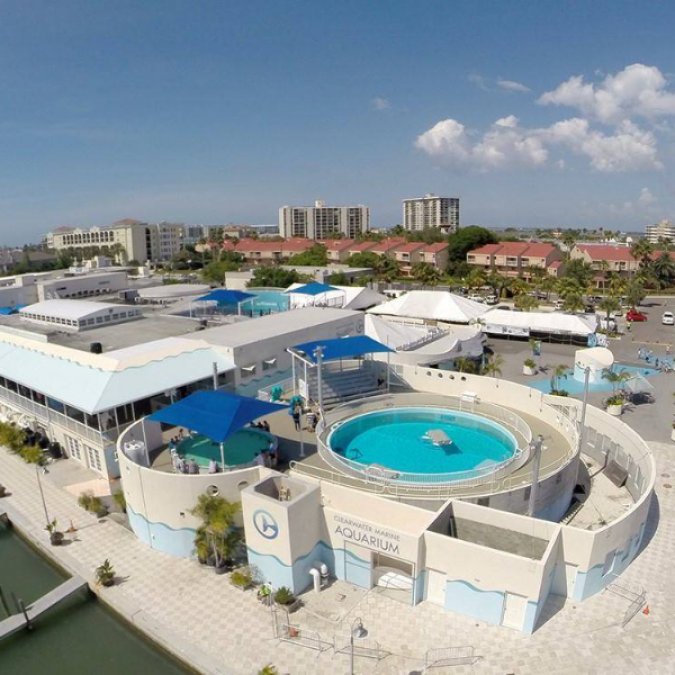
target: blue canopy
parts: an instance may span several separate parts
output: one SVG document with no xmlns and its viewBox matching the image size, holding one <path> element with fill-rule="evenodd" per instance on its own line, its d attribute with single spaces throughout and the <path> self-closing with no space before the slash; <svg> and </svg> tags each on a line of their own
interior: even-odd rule
<svg viewBox="0 0 675 675">
<path fill-rule="evenodd" d="M 284 292 L 289 293 L 300 294 L 314 296 L 333 291 L 339 291 L 340 289 L 329 285 L 317 282 L 311 282 L 293 289 L 288 289 Z"/>
<path fill-rule="evenodd" d="M 310 360 L 316 363 L 316 358 L 314 352 L 317 347 L 321 347 L 323 352 L 323 361 L 328 361 L 343 358 L 351 358 L 371 353 L 382 352 L 391 352 L 395 351 L 385 345 L 367 336 L 353 336 L 348 337 L 308 342 L 297 345 L 292 348 L 295 352 L 300 352 Z"/>
<path fill-rule="evenodd" d="M 256 295 L 237 290 L 220 289 L 216 289 L 203 296 L 196 299 L 199 301 L 214 301 L 220 304 L 236 304 L 253 297 Z"/>
<path fill-rule="evenodd" d="M 221 442 L 248 423 L 262 416 L 288 408 L 285 404 L 272 403 L 254 398 L 240 396 L 232 393 L 215 390 L 204 390 L 195 392 L 187 397 L 149 416 L 150 420 L 181 426 L 200 433 L 217 442 Z"/>
</svg>

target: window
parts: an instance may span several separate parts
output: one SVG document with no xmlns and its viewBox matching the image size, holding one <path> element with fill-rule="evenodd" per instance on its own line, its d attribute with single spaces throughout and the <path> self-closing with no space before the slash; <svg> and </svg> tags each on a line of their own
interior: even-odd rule
<svg viewBox="0 0 675 675">
<path fill-rule="evenodd" d="M 98 450 L 90 446 L 84 446 L 86 450 L 87 458 L 89 467 L 98 471 L 102 473 L 102 467 L 100 459 L 100 454 Z"/>
<path fill-rule="evenodd" d="M 81 462 L 82 460 L 81 444 L 78 440 L 74 438 L 69 436 L 65 436 L 66 446 L 67 451 L 69 456 Z"/>
</svg>

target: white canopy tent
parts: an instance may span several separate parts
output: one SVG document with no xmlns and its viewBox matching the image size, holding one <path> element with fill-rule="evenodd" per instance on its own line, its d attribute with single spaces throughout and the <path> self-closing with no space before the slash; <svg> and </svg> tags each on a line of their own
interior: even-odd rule
<svg viewBox="0 0 675 675">
<path fill-rule="evenodd" d="M 552 336 L 585 339 L 596 331 L 597 323 L 597 318 L 595 314 L 572 314 L 556 312 L 519 312 L 507 310 L 491 309 L 480 319 L 486 332 L 491 335 L 521 337 L 528 337 L 532 334 L 542 335 L 547 334 Z"/>
<path fill-rule="evenodd" d="M 482 356 L 485 338 L 479 325 L 465 326 L 454 326 L 443 329 L 419 325 L 415 326 L 405 325 L 367 314 L 365 320 L 365 334 L 370 337 L 394 349 L 395 353 L 388 355 L 391 363 L 424 366 L 435 365 L 461 357 L 478 358 Z M 374 355 L 375 360 L 385 360 L 381 355 Z"/>
<path fill-rule="evenodd" d="M 378 305 L 386 300 L 385 296 L 368 287 L 338 286 L 332 285 L 333 290 L 322 293 L 318 302 L 311 296 L 293 293 L 294 289 L 299 288 L 305 284 L 295 283 L 290 285 L 286 291 L 290 296 L 291 308 L 296 308 L 324 304 L 330 306 L 337 306 L 345 309 L 362 310 Z"/>
<path fill-rule="evenodd" d="M 468 324 L 477 320 L 487 312 L 488 308 L 484 305 L 445 291 L 410 291 L 399 297 L 372 308 L 367 311 L 372 314 L 404 318 L 439 321 L 449 323 Z"/>
</svg>

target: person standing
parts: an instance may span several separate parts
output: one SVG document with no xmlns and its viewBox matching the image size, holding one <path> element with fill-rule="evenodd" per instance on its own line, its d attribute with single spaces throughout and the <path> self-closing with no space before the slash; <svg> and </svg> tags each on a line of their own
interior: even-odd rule
<svg viewBox="0 0 675 675">
<path fill-rule="evenodd" d="M 293 410 L 293 419 L 296 432 L 301 430 L 301 407 L 297 403 Z"/>
</svg>

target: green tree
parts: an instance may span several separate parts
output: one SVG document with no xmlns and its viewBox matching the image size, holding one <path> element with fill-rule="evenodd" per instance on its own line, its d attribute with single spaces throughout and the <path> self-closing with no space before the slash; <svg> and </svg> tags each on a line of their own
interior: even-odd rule
<svg viewBox="0 0 675 675">
<path fill-rule="evenodd" d="M 500 298 L 504 297 L 506 291 L 510 286 L 511 279 L 500 274 L 492 270 L 485 279 L 485 284 L 491 287 L 496 297 Z"/>
<path fill-rule="evenodd" d="M 234 527 L 234 520 L 241 507 L 239 502 L 230 502 L 224 497 L 201 494 L 198 498 L 197 505 L 189 512 L 194 516 L 201 519 L 202 523 L 195 539 L 195 545 L 199 553 L 213 553 L 217 567 L 221 566 L 223 562 L 233 557 L 241 538 L 239 531 Z"/>
<path fill-rule="evenodd" d="M 665 288 L 671 286 L 675 277 L 675 263 L 668 252 L 663 251 L 651 264 L 652 271 L 660 287 Z"/>
<path fill-rule="evenodd" d="M 485 285 L 487 280 L 485 272 L 479 268 L 473 268 L 467 276 L 465 280 L 466 285 L 470 288 L 479 288 Z"/>
<path fill-rule="evenodd" d="M 492 354 L 485 364 L 483 368 L 483 375 L 491 375 L 495 378 L 502 375 L 502 367 L 504 363 L 504 358 L 500 355 Z"/>
<path fill-rule="evenodd" d="M 566 266 L 564 278 L 572 279 L 578 282 L 579 285 L 585 288 L 593 277 L 594 272 L 591 266 L 581 259 L 575 259 L 568 262 Z"/>
<path fill-rule="evenodd" d="M 383 254 L 380 258 L 376 267 L 376 274 L 382 279 L 386 281 L 392 281 L 398 277 L 400 273 L 398 262 L 389 256 Z"/>
<path fill-rule="evenodd" d="M 567 379 L 567 373 L 568 369 L 566 365 L 562 364 L 554 366 L 550 383 L 551 387 L 551 393 L 556 393 L 561 391 L 561 379 Z"/>
<path fill-rule="evenodd" d="M 374 253 L 366 251 L 367 252 L 359 252 L 351 255 L 347 262 L 350 267 L 376 269 L 379 262 L 379 256 Z"/>
<path fill-rule="evenodd" d="M 439 270 L 431 264 L 426 262 L 421 262 L 413 264 L 411 271 L 413 278 L 426 285 L 433 286 L 437 284 L 441 277 Z"/>
<path fill-rule="evenodd" d="M 454 360 L 454 364 L 458 371 L 458 372 L 462 373 L 475 374 L 477 371 L 477 367 L 475 361 L 469 358 L 463 357 L 459 357 Z"/>
<path fill-rule="evenodd" d="M 250 287 L 267 287 L 286 288 L 292 284 L 300 281 L 301 277 L 296 270 L 288 270 L 280 267 L 264 266 L 255 268 L 251 281 L 246 284 Z"/>
<path fill-rule="evenodd" d="M 609 322 L 612 314 L 620 310 L 620 304 L 617 298 L 612 296 L 605 296 L 601 301 L 598 306 L 600 310 L 606 313 L 607 327 L 609 329 Z"/>
<path fill-rule="evenodd" d="M 649 267 L 654 250 L 653 246 L 647 239 L 640 239 L 632 244 L 630 251 L 632 256 L 639 261 L 640 267 Z"/>
<path fill-rule="evenodd" d="M 629 283 L 626 289 L 626 296 L 629 304 L 633 307 L 639 306 L 642 301 L 646 296 L 645 287 L 639 279 L 634 278 Z"/>
<path fill-rule="evenodd" d="M 290 257 L 288 264 L 302 266 L 326 266 L 328 262 L 327 251 L 325 245 L 318 243 L 312 246 L 307 250 Z"/>
<path fill-rule="evenodd" d="M 539 304 L 536 298 L 528 294 L 520 294 L 515 297 L 514 304 L 515 307 L 524 311 L 528 312 L 538 307 Z"/>
<path fill-rule="evenodd" d="M 457 232 L 449 236 L 448 243 L 448 249 L 449 263 L 466 262 L 466 257 L 468 252 L 483 245 L 491 243 L 496 243 L 497 239 L 491 231 L 479 226 L 469 226 L 458 230 Z"/>
</svg>

